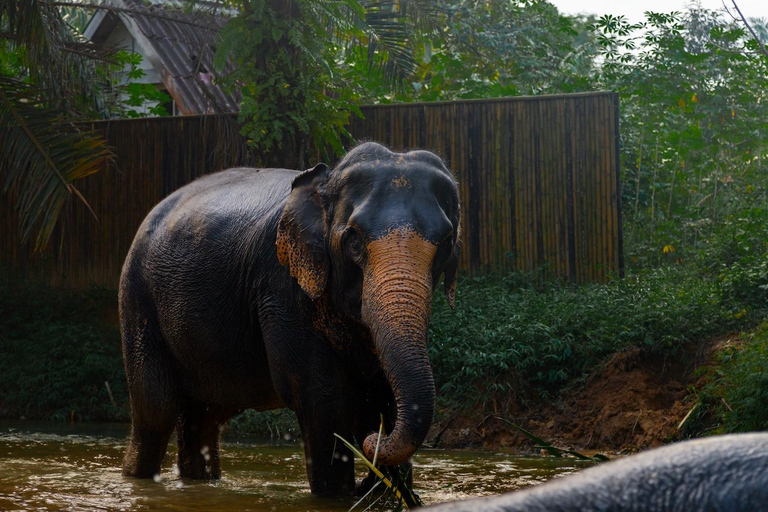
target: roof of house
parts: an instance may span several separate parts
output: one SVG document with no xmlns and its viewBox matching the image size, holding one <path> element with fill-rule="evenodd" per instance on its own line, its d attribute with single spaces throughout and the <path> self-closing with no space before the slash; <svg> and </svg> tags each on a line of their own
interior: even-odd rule
<svg viewBox="0 0 768 512">
<path fill-rule="evenodd" d="M 108 8 L 98 10 L 89 22 L 83 35 L 95 42 L 105 42 L 120 21 L 124 24 L 144 56 L 159 72 L 162 82 L 182 114 L 230 113 L 238 110 L 238 95 L 226 92 L 219 86 L 213 83 L 214 74 L 213 61 L 218 30 L 227 22 L 227 17 L 211 11 L 194 10 L 190 11 L 183 9 L 180 3 L 172 0 L 155 0 L 146 6 L 139 0 L 112 0 L 105 3 Z"/>
</svg>

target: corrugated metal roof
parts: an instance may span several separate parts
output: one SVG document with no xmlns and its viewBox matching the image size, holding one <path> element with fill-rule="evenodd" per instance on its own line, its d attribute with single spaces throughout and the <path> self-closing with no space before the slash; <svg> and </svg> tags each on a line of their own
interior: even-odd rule
<svg viewBox="0 0 768 512">
<path fill-rule="evenodd" d="M 108 18 L 118 16 L 123 22 L 145 52 L 145 58 L 149 59 L 159 70 L 166 88 L 183 115 L 238 112 L 239 95 L 225 92 L 221 87 L 213 83 L 214 77 L 213 60 L 218 31 L 227 21 L 227 17 L 208 11 L 195 10 L 187 11 L 170 3 L 154 4 L 147 7 L 139 0 L 114 0 L 106 4 L 122 8 L 97 21 L 95 16 L 93 22 L 104 23 Z M 92 33 L 103 32 L 94 27 Z"/>
</svg>

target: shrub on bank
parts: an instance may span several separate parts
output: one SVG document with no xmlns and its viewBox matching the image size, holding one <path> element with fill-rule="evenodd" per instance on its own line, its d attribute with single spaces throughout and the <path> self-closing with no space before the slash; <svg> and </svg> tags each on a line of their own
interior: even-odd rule
<svg viewBox="0 0 768 512">
<path fill-rule="evenodd" d="M 444 298 L 436 298 L 431 331 L 430 355 L 443 408 L 484 407 L 489 400 L 501 401 L 502 405 L 551 397 L 567 387 L 581 382 L 612 354 L 635 347 L 651 352 L 675 355 L 684 346 L 705 341 L 720 334 L 746 328 L 766 316 L 768 293 L 756 293 L 765 277 L 759 262 L 748 265 L 735 264 L 717 274 L 709 274 L 694 266 L 672 265 L 640 272 L 610 283 L 579 286 L 548 284 L 537 286 L 536 280 L 515 274 L 465 279 L 459 286 L 456 312 L 450 311 Z"/>
<path fill-rule="evenodd" d="M 723 433 L 758 431 L 768 430 L 768 346 L 768 321 L 764 321 L 755 331 L 742 336 L 739 343 L 727 346 L 719 354 L 715 365 L 709 369 L 709 380 L 699 395 L 699 406 L 702 410 L 693 430 Z"/>
<path fill-rule="evenodd" d="M 575 285 L 543 282 L 535 277 L 516 273 L 465 278 L 459 283 L 456 312 L 450 310 L 442 294 L 435 294 L 431 331 L 430 356 L 434 370 L 441 410 L 462 410 L 486 407 L 490 401 L 506 406 L 555 397 L 561 390 L 578 385 L 612 354 L 635 347 L 657 353 L 676 355 L 681 347 L 703 342 L 723 333 L 746 329 L 765 318 L 768 307 L 768 255 L 733 260 L 729 266 L 670 265 L 637 272 L 607 284 Z M 17 286 L 0 281 L 0 393 L 0 417 L 66 420 L 128 420 L 128 409 L 118 330 L 114 316 L 116 293 L 96 290 L 81 293 L 54 291 L 46 288 Z M 280 438 L 286 431 L 296 435 L 295 418 L 289 413 L 247 413 L 232 421 L 232 431 Z M 110 398 L 104 382 L 109 382 L 114 401 Z"/>
<path fill-rule="evenodd" d="M 110 306 L 114 311 L 115 293 L 96 289 L 85 292 L 69 292 L 52 290 L 41 286 L 22 286 L 11 284 L 7 280 L 0 280 L 0 401 L 0 417 L 55 420 L 60 421 L 127 421 L 127 393 L 122 363 L 119 330 L 114 321 L 108 321 Z"/>
</svg>

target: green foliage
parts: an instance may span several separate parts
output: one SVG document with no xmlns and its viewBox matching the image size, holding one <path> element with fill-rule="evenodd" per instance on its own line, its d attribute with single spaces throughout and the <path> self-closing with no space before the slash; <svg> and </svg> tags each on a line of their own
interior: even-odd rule
<svg viewBox="0 0 768 512">
<path fill-rule="evenodd" d="M 300 432 L 296 415 L 288 409 L 279 409 L 268 411 L 259 412 L 252 410 L 247 410 L 230 420 L 228 424 L 228 431 L 238 436 L 254 436 L 279 441 L 287 441 L 300 438 Z"/>
<path fill-rule="evenodd" d="M 132 118 L 152 116 L 166 116 L 170 115 L 164 105 L 171 101 L 171 97 L 166 92 L 159 90 L 155 84 L 133 82 L 123 86 L 127 96 L 121 105 L 124 109 L 123 114 L 127 117 Z M 141 109 L 146 107 L 146 113 L 136 109 L 137 108 Z"/>
<path fill-rule="evenodd" d="M 553 5 L 545 1 L 460 1 L 448 0 L 440 3 L 438 29 L 424 41 L 416 55 L 419 65 L 409 80 L 410 87 L 394 92 L 387 87 L 383 76 L 365 66 L 365 55 L 361 52 L 346 54 L 344 63 L 361 87 L 360 95 L 367 101 L 378 102 L 403 101 L 429 101 L 480 98 L 592 90 L 593 60 L 597 47 L 584 19 L 560 15 Z"/>
<path fill-rule="evenodd" d="M 542 284 L 533 276 L 514 274 L 464 279 L 458 288 L 456 312 L 450 311 L 443 297 L 436 297 L 431 330 L 430 355 L 443 408 L 483 407 L 493 399 L 506 407 L 515 402 L 554 396 L 563 389 L 582 381 L 612 354 L 635 347 L 646 351 L 673 355 L 682 347 L 752 323 L 763 316 L 768 306 L 768 295 L 734 293 L 733 280 L 740 279 L 739 291 L 745 285 L 759 288 L 764 281 L 764 264 L 741 262 L 738 269 L 715 275 L 695 266 L 670 266 L 640 272 L 608 284 L 576 285 Z"/>
<path fill-rule="evenodd" d="M 0 3 L 0 40 L 12 49 L 21 48 L 15 55 L 18 59 L 17 74 L 9 76 L 39 87 L 43 96 L 53 102 L 60 103 L 73 115 L 80 113 L 98 117 L 105 113 L 105 107 L 101 82 L 96 71 L 98 62 L 109 57 L 109 52 L 95 48 L 74 31 L 57 7 L 48 2 L 33 0 L 6 0 Z"/>
<path fill-rule="evenodd" d="M 96 63 L 106 58 L 108 53 L 99 52 L 76 34 L 54 5 L 32 0 L 4 0 L 0 5 L 0 149 L 0 185 L 3 193 L 12 190 L 17 193 L 9 197 L 15 201 L 23 239 L 33 238 L 38 249 L 47 243 L 64 203 L 73 198 L 84 200 L 73 186 L 73 182 L 96 171 L 112 156 L 103 140 L 74 125 L 72 121 L 86 117 L 99 117 L 107 112 Z"/>
<path fill-rule="evenodd" d="M 85 133 L 66 119 L 67 110 L 64 106 L 48 103 L 39 88 L 19 80 L 0 76 L 0 146 L 3 150 L 0 154 L 0 187 L 3 193 L 9 190 L 17 190 L 15 198 L 23 240 L 33 239 L 35 248 L 42 248 L 47 242 L 55 225 L 59 213 L 68 199 L 77 197 L 86 202 L 71 183 L 96 172 L 112 158 L 112 154 L 101 137 L 90 133 Z"/>
<path fill-rule="evenodd" d="M 20 77 L 24 75 L 23 66 L 23 56 L 24 50 L 22 47 L 14 46 L 8 41 L 0 39 L 0 76 L 11 76 Z"/>
<path fill-rule="evenodd" d="M 121 97 L 116 101 L 115 112 L 122 117 L 134 118 L 152 116 L 169 116 L 168 110 L 163 106 L 172 100 L 166 92 L 159 90 L 155 84 L 139 82 L 146 74 L 140 66 L 144 57 L 137 53 L 122 50 L 116 52 L 114 56 L 114 62 L 107 71 L 110 76 L 109 82 L 114 84 L 122 81 L 126 84 L 118 88 L 117 94 Z M 125 93 L 125 99 L 120 93 Z"/>
<path fill-rule="evenodd" d="M 621 94 L 623 204 L 625 208 L 629 259 L 636 266 L 652 266 L 680 259 L 685 261 L 707 252 L 707 246 L 723 235 L 722 224 L 736 221 L 752 210 L 765 207 L 767 196 L 768 166 L 761 155 L 768 142 L 768 109 L 764 96 L 768 86 L 768 57 L 757 51 L 756 43 L 740 25 L 727 20 L 720 14 L 693 5 L 686 13 L 658 14 L 648 13 L 645 23 L 631 24 L 621 17 L 603 16 L 595 24 L 603 60 L 599 83 Z M 669 245 L 676 249 L 674 256 L 663 257 L 662 248 Z"/>
<path fill-rule="evenodd" d="M 95 289 L 85 293 L 58 292 L 39 286 L 16 286 L 0 281 L 0 364 L 0 417 L 43 419 L 62 421 L 77 420 L 124 421 L 128 419 L 127 393 L 121 355 L 119 332 L 117 326 L 107 321 L 107 306 L 113 307 L 116 300 L 115 293 Z M 104 382 L 108 382 L 114 399 L 113 403 Z"/>
<path fill-rule="evenodd" d="M 230 62 L 234 68 L 221 81 L 242 94 L 239 117 L 247 141 L 263 154 L 276 148 L 298 150 L 302 156 L 314 149 L 329 158 L 328 149 L 334 154 L 341 154 L 350 136 L 346 129 L 350 114 L 360 115 L 356 106 L 357 94 L 337 69 L 336 62 L 338 55 L 355 47 L 354 43 L 367 43 L 368 67 L 377 69 L 391 80 L 413 71 L 413 59 L 407 44 L 408 38 L 406 5 L 417 2 L 403 2 L 399 8 L 390 3 L 369 2 L 364 5 L 355 0 L 312 1 L 300 0 L 288 3 L 274 0 L 243 0 L 240 14 L 223 28 L 215 59 L 217 71 L 223 71 Z"/>
<path fill-rule="evenodd" d="M 700 403 L 704 404 L 703 409 L 714 413 L 714 418 L 702 418 L 703 424 L 712 423 L 709 429 L 715 432 L 743 432 L 768 430 L 768 373 L 766 369 L 768 362 L 768 323 L 764 322 L 755 331 L 745 337 L 743 344 L 730 345 L 718 354 L 718 361 L 711 371 L 710 380 L 700 394 Z"/>
</svg>

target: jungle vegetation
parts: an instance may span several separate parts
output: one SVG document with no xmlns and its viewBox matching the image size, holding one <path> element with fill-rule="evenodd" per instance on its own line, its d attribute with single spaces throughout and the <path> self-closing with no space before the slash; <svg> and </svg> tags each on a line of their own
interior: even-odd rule
<svg viewBox="0 0 768 512">
<path fill-rule="evenodd" d="M 543 282 L 535 275 L 467 276 L 460 283 L 455 313 L 439 297 L 435 298 L 430 350 L 443 411 L 482 409 L 491 402 L 533 404 L 579 385 L 612 353 L 633 348 L 675 356 L 682 347 L 743 330 L 745 343 L 723 354 L 699 400 L 715 413 L 716 428 L 729 431 L 768 427 L 763 405 L 768 301 L 768 122 L 768 20 L 749 19 L 749 30 L 741 18 L 693 6 L 681 13 L 647 13 L 644 22 L 634 24 L 617 16 L 571 17 L 542 0 L 443 0 L 439 2 L 338 0 L 226 0 L 234 16 L 221 32 L 216 54 L 218 80 L 242 93 L 240 127 L 254 149 L 299 148 L 306 159 L 314 151 L 339 152 L 351 142 L 344 126 L 362 103 L 410 102 L 602 90 L 617 90 L 621 99 L 621 163 L 627 278 L 583 286 Z M 0 7 L 0 138 L 4 150 L 0 156 L 0 184 L 21 190 L 22 230 L 43 246 L 65 201 L 76 196 L 75 180 L 96 170 L 110 155 L 103 142 L 75 128 L 74 120 L 123 114 L 131 108 L 109 93 L 115 74 L 135 71 L 135 57 L 94 49 L 78 35 L 77 6 L 44 0 L 11 0 Z M 111 291 L 57 292 L 21 286 L 6 275 L 0 282 L 0 342 L 7 357 L 0 360 L 0 399 L 0 416 L 58 419 L 125 419 L 127 411 L 117 332 L 97 304 L 115 299 Z M 283 412 L 239 417 L 232 425 L 243 430 L 296 428 Z M 237 62 L 236 71 L 224 74 L 225 62 Z"/>
</svg>

